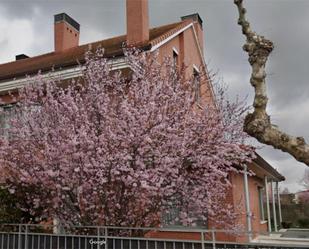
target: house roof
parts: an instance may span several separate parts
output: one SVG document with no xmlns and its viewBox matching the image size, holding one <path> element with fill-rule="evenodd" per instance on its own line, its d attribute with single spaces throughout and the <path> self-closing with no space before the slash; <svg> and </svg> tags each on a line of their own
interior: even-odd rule
<svg viewBox="0 0 309 249">
<path fill-rule="evenodd" d="M 123 54 L 123 50 L 126 40 L 126 35 L 123 35 L 79 46 L 60 52 L 53 52 L 30 58 L 15 61 L 0 65 L 0 81 L 3 80 L 16 78 L 38 73 L 38 71 L 44 72 L 53 69 L 57 69 L 74 66 L 84 62 L 85 52 L 90 51 L 95 51 L 99 48 L 104 48 L 104 55 L 108 58 L 122 56 Z M 183 21 L 158 27 L 150 29 L 150 37 L 149 41 L 138 45 L 137 47 L 143 50 L 148 50 L 154 46 L 188 25 L 190 22 L 188 19 Z"/>
<path fill-rule="evenodd" d="M 294 193 L 296 194 L 307 194 L 308 193 L 309 195 L 309 189 L 307 190 L 305 190 Z"/>
<path fill-rule="evenodd" d="M 264 171 L 264 173 L 275 180 L 282 181 L 286 180 L 284 179 L 286 178 L 282 175 L 266 161 L 258 154 L 256 152 L 256 158 L 252 161 L 256 164 Z"/>
</svg>

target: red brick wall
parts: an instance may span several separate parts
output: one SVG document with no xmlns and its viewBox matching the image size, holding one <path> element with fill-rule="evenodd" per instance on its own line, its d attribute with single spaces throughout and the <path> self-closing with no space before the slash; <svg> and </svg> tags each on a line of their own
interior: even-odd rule
<svg viewBox="0 0 309 249">
<path fill-rule="evenodd" d="M 74 47 L 77 47 L 79 44 L 79 32 L 66 22 L 58 22 L 60 23 L 55 23 L 54 27 L 55 51 L 58 52 Z"/>
<path fill-rule="evenodd" d="M 159 60 L 163 60 L 164 57 L 168 56 L 172 57 L 174 47 L 178 52 L 180 61 L 184 63 L 187 67 L 186 72 L 186 77 L 192 77 L 193 65 L 197 66 L 200 69 L 203 62 L 196 44 L 196 39 L 192 28 L 190 28 L 182 34 L 174 38 L 159 48 Z M 242 224 L 245 231 L 247 225 L 245 204 L 244 187 L 244 179 L 242 174 L 232 174 L 231 179 L 233 186 L 227 194 L 226 203 L 234 205 L 235 211 L 239 213 L 238 223 Z M 265 224 L 261 225 L 260 221 L 258 191 L 257 186 L 262 182 L 258 179 L 253 177 L 249 177 L 250 204 L 253 216 L 252 219 L 252 227 L 255 232 L 266 231 Z M 196 233 L 154 232 L 148 234 L 149 237 L 174 238 L 200 239 L 200 235 Z M 216 240 L 227 241 L 237 241 L 242 242 L 247 241 L 247 236 L 237 236 L 221 233 L 216 233 Z M 202 91 L 202 95 L 205 101 L 212 103 L 212 99 L 210 95 L 210 85 L 204 84 Z M 216 226 L 210 219 L 209 224 L 209 228 L 224 229 Z M 199 30 L 200 33 L 203 30 Z"/>
<path fill-rule="evenodd" d="M 253 237 L 255 237 L 258 233 L 267 231 L 267 224 L 261 224 L 260 210 L 259 203 L 259 198 L 258 187 L 263 185 L 263 180 L 258 178 L 254 176 L 249 176 L 248 178 L 250 205 L 252 216 L 251 218 L 252 230 L 255 233 Z M 242 174 L 232 174 L 233 195 L 234 207 L 239 209 L 238 211 L 240 215 L 238 220 L 240 224 L 242 224 L 245 229 L 247 229 L 246 211 L 245 202 L 244 182 L 244 178 Z M 237 239 L 238 242 L 242 242 L 247 240 L 246 236 L 239 236 Z"/>
<path fill-rule="evenodd" d="M 182 33 L 176 37 L 166 43 L 159 48 L 159 61 L 163 61 L 164 57 L 173 57 L 173 47 L 178 51 L 180 66 L 184 66 L 186 68 L 185 75 L 188 80 L 193 74 L 193 66 L 196 66 L 200 71 L 202 75 L 206 74 L 203 67 L 203 60 L 202 58 L 203 54 L 201 54 L 197 46 L 198 40 L 197 41 L 192 27 L 189 28 Z M 208 77 L 205 76 L 202 80 L 201 95 L 203 103 L 213 103 L 213 99 L 211 86 Z M 202 32 L 202 30 L 199 31 Z"/>
<path fill-rule="evenodd" d="M 244 179 L 243 174 L 236 174 L 234 173 L 230 175 L 232 185 L 231 189 L 227 193 L 226 200 L 226 204 L 234 204 L 234 211 L 239 214 L 237 222 L 243 226 L 244 231 L 248 230 L 247 229 L 246 211 L 245 204 Z M 250 198 L 250 206 L 252 214 L 251 222 L 252 224 L 252 229 L 254 233 L 253 238 L 259 233 L 267 231 L 267 224 L 265 223 L 261 224 L 261 220 L 259 206 L 259 201 L 258 186 L 263 186 L 263 180 L 253 176 L 248 178 Z M 200 240 L 200 233 L 169 232 L 164 232 L 154 231 L 148 233 L 146 237 L 157 238 L 183 239 L 196 240 Z M 220 232 L 222 233 L 216 233 L 215 237 L 217 241 L 224 241 L 247 242 L 248 240 L 248 236 L 243 234 L 237 235 L 229 234 Z M 224 227 L 218 227 L 212 220 L 216 218 L 209 217 L 209 229 L 227 229 Z M 205 234 L 205 239 L 211 239 L 211 234 Z"/>
<path fill-rule="evenodd" d="M 136 45 L 144 42 L 149 40 L 149 23 L 148 4 L 148 0 L 127 0 L 126 2 L 127 24 L 127 44 L 130 45 Z"/>
<path fill-rule="evenodd" d="M 200 233 L 188 232 L 178 232 L 160 231 L 150 231 L 144 236 L 147 238 L 154 238 L 167 239 L 171 239 L 188 240 L 201 240 L 201 236 Z"/>
</svg>

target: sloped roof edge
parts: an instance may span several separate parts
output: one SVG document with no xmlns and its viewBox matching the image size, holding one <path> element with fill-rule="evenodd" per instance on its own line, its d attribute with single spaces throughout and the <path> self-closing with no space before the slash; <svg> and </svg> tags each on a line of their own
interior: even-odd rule
<svg viewBox="0 0 309 249">
<path fill-rule="evenodd" d="M 284 181 L 285 179 L 286 178 L 282 175 L 274 168 L 264 159 L 257 153 L 254 154 L 256 154 L 256 158 L 252 161 L 255 163 L 263 169 L 269 173 L 274 177 L 280 181 Z"/>
<path fill-rule="evenodd" d="M 38 71 L 44 72 L 49 71 L 52 69 L 62 69 L 78 65 L 83 63 L 85 59 L 85 53 L 88 51 L 95 51 L 99 48 L 104 48 L 106 58 L 113 58 L 123 56 L 123 48 L 125 47 L 126 35 L 123 35 L 115 37 L 90 43 L 82 45 L 60 52 L 52 52 L 21 60 L 0 64 L 0 85 L 2 80 L 6 80 L 11 79 L 24 77 L 27 75 L 32 75 L 38 73 Z M 181 30 L 190 23 L 189 20 L 182 21 L 150 29 L 150 39 L 147 43 L 140 44 L 136 47 L 142 50 L 149 50 L 154 46 Z"/>
</svg>

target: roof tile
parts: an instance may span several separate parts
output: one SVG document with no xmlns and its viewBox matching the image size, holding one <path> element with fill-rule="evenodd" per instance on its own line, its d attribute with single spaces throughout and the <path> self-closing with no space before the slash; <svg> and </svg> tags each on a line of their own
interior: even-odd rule
<svg viewBox="0 0 309 249">
<path fill-rule="evenodd" d="M 11 79 L 21 77 L 38 73 L 39 71 L 44 72 L 52 69 L 57 69 L 74 66 L 84 62 L 85 53 L 90 50 L 95 52 L 99 47 L 104 48 L 106 58 L 107 57 L 115 57 L 123 55 L 123 50 L 126 40 L 126 35 L 123 35 L 79 46 L 60 52 L 53 52 L 17 61 L 7 63 L 0 65 L 0 80 Z M 138 47 L 145 50 L 149 49 L 153 46 L 184 27 L 189 22 L 183 21 L 150 29 L 150 41 L 146 43 L 137 45 Z"/>
</svg>

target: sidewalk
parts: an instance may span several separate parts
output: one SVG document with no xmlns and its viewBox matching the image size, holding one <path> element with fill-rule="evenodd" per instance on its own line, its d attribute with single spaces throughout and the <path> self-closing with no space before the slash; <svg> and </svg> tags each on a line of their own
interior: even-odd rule
<svg viewBox="0 0 309 249">
<path fill-rule="evenodd" d="M 269 235 L 261 235 L 252 241 L 254 243 L 259 243 L 276 244 L 289 245 L 293 245 L 308 246 L 309 249 L 309 229 L 282 229 L 277 233 L 272 233 Z"/>
</svg>

